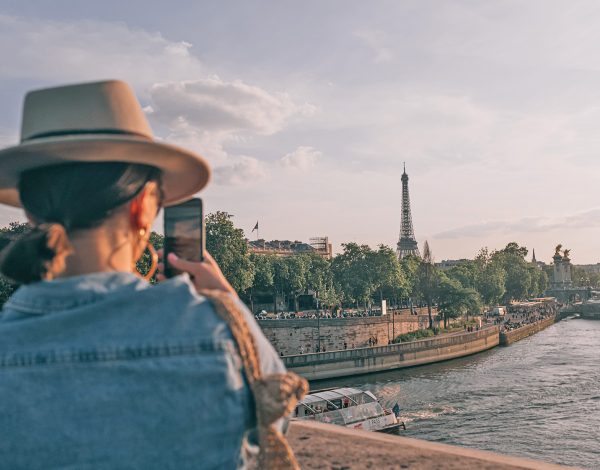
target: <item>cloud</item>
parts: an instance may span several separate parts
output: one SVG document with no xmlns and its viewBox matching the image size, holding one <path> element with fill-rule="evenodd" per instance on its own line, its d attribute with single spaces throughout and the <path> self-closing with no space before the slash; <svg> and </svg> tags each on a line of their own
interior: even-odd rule
<svg viewBox="0 0 600 470">
<path fill-rule="evenodd" d="M 281 167 L 291 170 L 306 172 L 315 166 L 317 162 L 322 156 L 321 152 L 309 146 L 300 146 L 294 151 L 285 155 L 280 160 Z"/>
<path fill-rule="evenodd" d="M 185 119 L 189 124 L 203 130 L 225 133 L 243 132 L 248 131 L 263 135 L 271 135 L 281 130 L 289 118 L 295 115 L 308 115 L 314 110 L 310 105 L 297 105 L 287 93 L 271 93 L 259 87 L 247 84 L 240 80 L 229 82 L 224 81 L 217 76 L 190 81 L 156 83 L 150 89 L 150 96 L 152 101 L 153 117 L 167 123 L 171 123 L 181 118 Z"/>
<path fill-rule="evenodd" d="M 520 233 L 544 233 L 557 230 L 565 229 L 565 227 L 577 227 L 578 230 L 600 227 L 600 208 L 594 208 L 589 210 L 572 215 L 553 218 L 537 217 L 527 217 L 512 221 L 505 220 L 489 221 L 475 224 L 471 224 L 444 231 L 433 236 L 438 239 L 480 238 L 490 235 L 501 233 L 509 234 Z"/>
<path fill-rule="evenodd" d="M 385 45 L 386 40 L 386 36 L 384 32 L 378 30 L 365 29 L 354 32 L 354 35 L 365 43 L 373 52 L 373 62 L 377 63 L 377 64 L 390 62 L 394 59 L 394 55 L 391 49 Z"/>
<path fill-rule="evenodd" d="M 214 171 L 215 183 L 222 185 L 236 186 L 245 185 L 249 185 L 264 181 L 268 176 L 268 172 L 264 163 L 255 158 L 247 156 L 235 156 L 229 158 L 229 163 L 225 165 L 217 167 Z"/>
<path fill-rule="evenodd" d="M 130 27 L 125 22 L 107 22 L 92 20 L 85 20 L 65 22 L 0 15 L 0 60 L 4 65 L 0 72 L 0 79 L 32 79 L 38 81 L 68 81 L 96 80 L 106 78 L 122 78 L 140 88 L 159 81 L 187 79 L 207 73 L 201 63 L 191 52 L 192 44 L 185 41 L 171 41 L 160 34 Z M 14 52 L 18 44 L 18 53 Z"/>
<path fill-rule="evenodd" d="M 168 133 L 167 139 L 196 150 L 208 158 L 215 168 L 215 183 L 223 185 L 255 184 L 265 179 L 269 173 L 268 165 L 253 156 L 230 154 L 226 148 L 231 143 L 237 144 L 255 136 L 275 134 L 285 128 L 293 117 L 311 115 L 315 106 L 295 103 L 287 93 L 271 92 L 257 86 L 247 84 L 240 80 L 228 82 L 216 76 L 189 81 L 173 81 L 153 84 L 149 90 L 150 105 L 145 108 L 151 121 L 166 126 Z M 290 163 L 305 167 L 318 156 L 313 149 L 307 147 L 294 159 L 290 156 Z"/>
</svg>

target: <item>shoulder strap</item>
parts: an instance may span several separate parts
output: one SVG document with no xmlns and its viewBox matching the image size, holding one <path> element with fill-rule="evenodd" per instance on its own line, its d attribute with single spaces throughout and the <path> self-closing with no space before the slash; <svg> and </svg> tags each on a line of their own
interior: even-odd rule
<svg viewBox="0 0 600 470">
<path fill-rule="evenodd" d="M 245 374 L 254 397 L 260 450 L 258 457 L 257 468 L 268 470 L 285 469 L 295 470 L 300 468 L 284 435 L 273 424 L 279 419 L 287 416 L 294 408 L 298 400 L 302 398 L 308 391 L 308 384 L 305 379 L 291 372 L 263 376 L 254 337 L 251 332 L 243 312 L 239 309 L 231 295 L 220 291 L 204 291 L 199 292 L 210 300 L 219 316 L 228 324 L 238 348 Z"/>
</svg>

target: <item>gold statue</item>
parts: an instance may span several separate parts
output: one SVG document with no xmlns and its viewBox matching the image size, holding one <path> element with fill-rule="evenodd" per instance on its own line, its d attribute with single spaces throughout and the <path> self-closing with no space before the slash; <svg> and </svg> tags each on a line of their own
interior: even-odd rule
<svg viewBox="0 0 600 470">
<path fill-rule="evenodd" d="M 560 244 L 556 246 L 555 251 L 555 256 L 560 256 L 560 251 L 562 248 L 562 244 Z"/>
</svg>

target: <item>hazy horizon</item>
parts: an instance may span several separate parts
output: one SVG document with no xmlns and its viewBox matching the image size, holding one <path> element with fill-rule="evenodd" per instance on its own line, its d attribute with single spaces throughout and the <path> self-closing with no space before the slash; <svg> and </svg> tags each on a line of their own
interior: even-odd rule
<svg viewBox="0 0 600 470">
<path fill-rule="evenodd" d="M 311 236 L 329 236 L 337 252 L 341 242 L 395 245 L 399 237 L 402 164 L 406 161 L 415 233 L 420 247 L 428 240 L 436 260 L 473 258 L 481 247 L 499 250 L 512 240 L 536 252 L 537 259 L 549 263 L 557 243 L 571 249 L 573 264 L 597 263 L 600 255 L 595 243 L 600 236 L 600 204 L 596 199 L 596 180 L 600 175 L 600 135 L 597 131 L 600 113 L 600 30 L 600 4 L 593 1 L 490 1 L 483 3 L 462 1 L 427 3 L 415 1 L 330 1 L 296 4 L 271 1 L 181 2 L 174 4 L 141 0 L 87 4 L 71 0 L 17 2 L 0 1 L 0 148 L 18 142 L 21 101 L 27 90 L 71 82 L 116 78 L 132 83 L 158 137 L 201 152 L 215 169 L 213 183 L 202 195 L 208 211 L 224 210 L 235 215 L 234 222 L 253 239 L 252 228 L 258 219 L 261 238 L 308 241 Z M 1 208 L 0 223 L 16 219 L 17 211 Z"/>
</svg>

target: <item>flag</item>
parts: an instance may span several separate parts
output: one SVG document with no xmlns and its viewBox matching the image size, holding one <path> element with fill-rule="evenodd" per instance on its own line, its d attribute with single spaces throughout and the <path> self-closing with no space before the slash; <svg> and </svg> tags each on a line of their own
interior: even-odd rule
<svg viewBox="0 0 600 470">
<path fill-rule="evenodd" d="M 258 221 L 257 221 L 254 227 L 251 232 L 251 233 L 255 231 L 256 229 L 258 232 L 259 226 Z"/>
<path fill-rule="evenodd" d="M 398 403 L 396 403 L 394 407 L 393 406 L 392 410 L 397 418 L 398 417 L 399 417 L 400 412 L 400 408 Z"/>
</svg>

